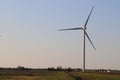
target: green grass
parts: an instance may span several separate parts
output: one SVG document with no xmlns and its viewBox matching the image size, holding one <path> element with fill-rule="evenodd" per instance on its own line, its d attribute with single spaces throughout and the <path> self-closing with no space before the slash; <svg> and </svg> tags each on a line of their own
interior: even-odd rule
<svg viewBox="0 0 120 80">
<path fill-rule="evenodd" d="M 64 72 L 60 72 L 56 73 L 54 76 L 50 76 L 50 75 L 46 77 L 45 75 L 44 78 L 46 80 L 75 80 L 73 78 L 66 73 Z"/>
<path fill-rule="evenodd" d="M 116 74 L 104 73 L 87 73 L 75 72 L 71 72 L 73 73 L 69 73 L 74 76 L 79 77 L 83 80 L 120 80 L 120 74 Z"/>
<path fill-rule="evenodd" d="M 56 72 L 52 73 L 51 71 L 51 74 L 47 75 L 31 76 L 0 76 L 0 80 L 75 80 L 73 78 L 66 73 L 64 72 Z M 47 72 L 47 74 L 48 74 L 48 73 Z"/>
<path fill-rule="evenodd" d="M 85 72 L 87 73 L 77 72 L 69 72 L 59 71 L 55 71 L 39 70 L 1 70 L 0 73 L 0 80 L 120 80 L 120 73 L 113 74 L 111 73 L 91 73 L 89 72 L 90 73 Z"/>
</svg>

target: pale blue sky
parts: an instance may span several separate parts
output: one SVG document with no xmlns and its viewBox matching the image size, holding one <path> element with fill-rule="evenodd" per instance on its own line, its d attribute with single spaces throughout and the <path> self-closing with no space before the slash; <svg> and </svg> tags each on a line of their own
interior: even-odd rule
<svg viewBox="0 0 120 80">
<path fill-rule="evenodd" d="M 2 37 L 0 37 L 0 66 L 3 67 L 16 67 L 20 65 L 27 67 L 38 68 L 54 67 L 58 66 L 69 67 L 73 67 L 82 68 L 82 41 L 83 37 L 82 35 L 82 31 L 75 31 L 59 32 L 58 29 L 67 28 L 78 27 L 82 27 L 93 5 L 95 6 L 95 7 L 91 16 L 89 22 L 87 26 L 87 31 L 97 50 L 95 52 L 93 49 L 91 45 L 88 40 L 86 41 L 87 45 L 86 50 L 86 67 L 89 68 L 96 68 L 101 69 L 99 68 L 116 69 L 120 69 L 120 62 L 119 64 L 120 58 L 120 23 L 120 1 L 118 0 L 0 0 L 0 33 Z"/>
</svg>

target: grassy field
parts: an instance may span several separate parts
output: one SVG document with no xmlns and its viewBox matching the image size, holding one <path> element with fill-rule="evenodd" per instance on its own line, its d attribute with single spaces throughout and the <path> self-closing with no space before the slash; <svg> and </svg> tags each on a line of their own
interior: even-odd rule
<svg viewBox="0 0 120 80">
<path fill-rule="evenodd" d="M 16 71 L 12 70 L 14 71 L 9 71 L 8 73 L 5 71 L 1 73 L 3 75 L 0 75 L 0 80 L 74 80 L 74 78 L 73 78 L 66 73 L 67 72 L 64 72 L 60 71 L 62 72 L 52 71 Z"/>
<path fill-rule="evenodd" d="M 120 80 L 120 73 L 112 74 L 114 73 L 89 73 L 85 72 L 87 73 L 77 72 L 69 72 L 59 71 L 55 71 L 39 70 L 0 70 L 0 80 Z"/>
<path fill-rule="evenodd" d="M 0 80 L 75 80 L 67 74 L 63 72 L 58 72 L 55 74 L 49 75 L 35 76 L 0 76 Z"/>
<path fill-rule="evenodd" d="M 113 73 L 115 74 L 111 73 L 86 73 L 76 72 L 72 72 L 69 74 L 75 77 L 76 77 L 76 79 L 81 80 L 120 80 L 120 74 L 117 74 Z M 77 77 L 78 77 L 79 78 L 77 78 Z"/>
</svg>

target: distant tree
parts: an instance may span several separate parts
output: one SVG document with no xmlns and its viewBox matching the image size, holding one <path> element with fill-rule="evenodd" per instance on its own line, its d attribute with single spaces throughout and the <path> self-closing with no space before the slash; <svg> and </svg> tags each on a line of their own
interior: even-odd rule
<svg viewBox="0 0 120 80">
<path fill-rule="evenodd" d="M 26 68 L 22 66 L 18 66 L 17 69 L 20 70 L 24 70 Z"/>
<path fill-rule="evenodd" d="M 48 67 L 48 71 L 55 71 L 55 68 L 53 67 L 49 68 Z"/>
<path fill-rule="evenodd" d="M 67 70 L 69 72 L 73 71 L 73 69 L 69 67 Z"/>
<path fill-rule="evenodd" d="M 62 69 L 63 71 L 62 66 L 58 66 L 56 70 L 58 71 L 62 71 Z"/>
</svg>

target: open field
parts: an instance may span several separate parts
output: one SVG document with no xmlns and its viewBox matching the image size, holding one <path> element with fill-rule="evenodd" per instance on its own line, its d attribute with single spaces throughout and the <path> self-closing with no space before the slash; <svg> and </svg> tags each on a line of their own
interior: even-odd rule
<svg viewBox="0 0 120 80">
<path fill-rule="evenodd" d="M 76 78 L 76 80 L 120 80 L 120 73 L 94 73 L 96 72 L 89 73 L 85 72 L 87 73 L 76 72 L 72 72 L 69 74 Z"/>
<path fill-rule="evenodd" d="M 89 72 L 84 73 L 80 72 L 76 72 L 72 71 L 73 72 L 60 71 L 56 71 L 40 70 L 0 70 L 0 80 L 120 80 L 120 73 L 99 73 L 91 72 L 87 73 Z"/>
<path fill-rule="evenodd" d="M 51 73 L 53 74 L 49 75 L 48 75 L 34 76 L 0 76 L 0 80 L 75 80 L 67 74 L 63 72 L 56 72 L 56 74 Z"/>
<path fill-rule="evenodd" d="M 0 71 L 0 80 L 74 80 L 74 78 L 70 76 L 65 72 L 61 71 L 54 71 L 40 70 L 4 70 Z"/>
</svg>

